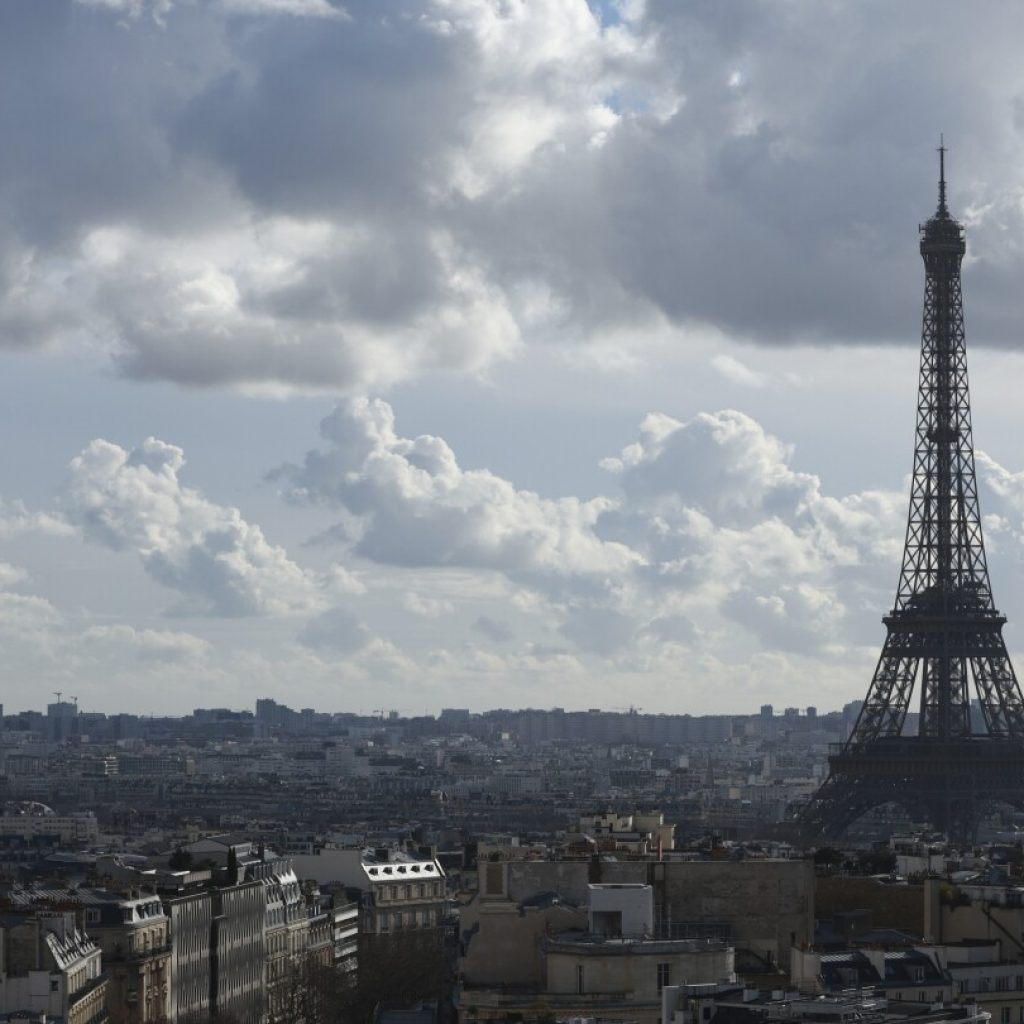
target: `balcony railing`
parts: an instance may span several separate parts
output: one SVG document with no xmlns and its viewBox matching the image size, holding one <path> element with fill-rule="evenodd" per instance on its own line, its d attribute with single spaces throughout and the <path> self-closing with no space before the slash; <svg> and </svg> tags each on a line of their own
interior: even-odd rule
<svg viewBox="0 0 1024 1024">
<path fill-rule="evenodd" d="M 129 951 L 116 949 L 110 953 L 103 953 L 102 959 L 104 964 L 125 963 L 139 962 L 156 958 L 171 954 L 172 947 L 170 943 L 160 945 L 141 950 Z"/>
<path fill-rule="evenodd" d="M 704 938 L 633 937 L 617 937 L 588 932 L 567 932 L 546 938 L 544 945 L 549 952 L 563 952 L 588 955 L 635 955 L 640 954 L 701 952 L 728 949 L 730 944 L 720 939 Z"/>
</svg>

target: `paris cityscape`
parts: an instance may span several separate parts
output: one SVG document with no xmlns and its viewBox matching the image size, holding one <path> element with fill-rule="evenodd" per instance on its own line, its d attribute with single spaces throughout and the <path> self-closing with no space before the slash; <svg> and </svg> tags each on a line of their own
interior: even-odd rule
<svg viewBox="0 0 1024 1024">
<path fill-rule="evenodd" d="M 791 0 L 0 0 L 0 433 L 0 1024 L 1024 1024 L 1024 694 L 1014 668 L 1024 656 L 1024 421 L 1021 410 L 1024 238 L 1024 7 L 996 0 L 981 14 L 952 0 Z"/>
</svg>

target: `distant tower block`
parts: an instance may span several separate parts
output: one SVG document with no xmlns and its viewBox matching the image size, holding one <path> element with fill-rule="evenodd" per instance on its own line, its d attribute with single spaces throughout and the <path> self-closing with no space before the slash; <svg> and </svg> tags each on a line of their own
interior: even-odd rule
<svg viewBox="0 0 1024 1024">
<path fill-rule="evenodd" d="M 960 276 L 965 247 L 963 228 L 949 213 L 946 200 L 945 147 L 940 145 L 939 201 L 936 213 L 921 229 L 920 251 L 925 264 L 925 288 L 915 450 L 905 547 L 894 609 L 883 620 L 888 632 L 868 693 L 849 739 L 829 757 L 830 773 L 799 821 L 806 842 L 839 835 L 865 811 L 892 801 L 960 843 L 972 841 L 985 806 L 997 801 L 1024 807 L 1024 701 L 1001 635 L 1005 619 L 994 606 L 984 548 L 975 474 Z M 918 735 L 902 734 L 913 693 L 919 693 Z M 983 732 L 972 731 L 970 698 L 973 689 L 980 707 Z"/>
</svg>

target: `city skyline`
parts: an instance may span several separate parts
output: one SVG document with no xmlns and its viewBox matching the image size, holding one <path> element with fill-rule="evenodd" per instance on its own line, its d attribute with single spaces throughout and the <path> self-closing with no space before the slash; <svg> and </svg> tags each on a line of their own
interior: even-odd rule
<svg viewBox="0 0 1024 1024">
<path fill-rule="evenodd" d="M 905 526 L 921 303 L 916 229 L 934 207 L 935 143 L 946 132 L 950 207 L 969 229 L 964 274 L 981 510 L 1011 657 L 1024 648 L 1024 433 L 1019 398 L 1024 79 L 1012 47 L 1024 13 L 1005 3 L 985 22 L 955 4 L 712 5 L 554 0 L 525 5 L 443 0 L 402 3 L 386 18 L 374 4 L 308 0 L 45 0 L 0 9 L 0 123 L 7 139 L 0 165 L 0 347 L 5 373 L 0 460 L 0 638 L 9 707 L 45 704 L 40 693 L 77 693 L 84 708 L 163 714 L 199 706 L 251 707 L 257 695 L 315 708 L 642 707 L 646 713 L 722 714 L 763 705 L 835 708 L 864 697 L 890 608 Z"/>
<path fill-rule="evenodd" d="M 526 707 L 489 708 L 476 711 L 466 708 L 448 708 L 426 709 L 421 713 L 429 717 L 440 718 L 445 715 L 466 713 L 483 716 L 505 712 L 518 713 L 537 711 L 547 713 L 622 715 L 649 715 L 641 707 L 609 709 L 556 706 L 540 708 Z M 28 714 L 47 716 L 52 708 L 53 716 L 59 717 L 63 714 L 80 715 L 98 714 L 110 717 L 131 713 L 108 709 L 87 708 L 78 704 L 77 697 L 55 691 L 52 695 L 56 700 L 47 700 L 37 707 L 13 707 L 0 705 L 0 715 L 11 717 Z M 745 718 L 764 717 L 769 707 L 773 716 L 781 721 L 788 716 L 805 717 L 823 717 L 848 713 L 861 704 L 858 700 L 840 708 L 820 708 L 813 705 L 786 708 L 767 705 L 745 711 L 739 710 L 723 715 L 696 715 L 690 717 L 728 717 Z M 349 717 L 380 718 L 387 716 L 416 717 L 415 711 L 406 716 L 397 708 L 337 708 L 327 709 L 291 707 L 285 702 L 259 696 L 253 703 L 256 707 L 268 700 L 286 712 L 297 714 L 308 710 L 317 715 Z M 165 716 L 171 718 L 192 716 L 198 713 L 227 711 L 235 715 L 253 713 L 251 708 L 196 708 L 180 710 L 179 714 Z M 667 713 L 653 713 L 650 717 L 658 717 Z"/>
</svg>

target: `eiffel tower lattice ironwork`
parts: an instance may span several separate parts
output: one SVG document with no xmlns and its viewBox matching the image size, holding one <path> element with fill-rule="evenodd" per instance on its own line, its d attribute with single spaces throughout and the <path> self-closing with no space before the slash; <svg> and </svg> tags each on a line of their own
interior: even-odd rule
<svg viewBox="0 0 1024 1024">
<path fill-rule="evenodd" d="M 946 208 L 945 147 L 941 144 L 938 210 L 921 229 L 920 251 L 925 264 L 925 287 L 914 465 L 904 552 L 895 606 L 883 620 L 888 632 L 865 702 L 848 741 L 830 755 L 828 776 L 798 821 L 805 842 L 840 834 L 867 810 L 891 802 L 901 804 L 912 816 L 962 842 L 973 840 L 985 805 L 998 801 L 1024 807 L 1024 700 L 1001 634 L 1006 620 L 994 607 L 984 547 L 975 474 L 960 275 L 965 246 L 963 229 Z M 917 735 L 903 735 L 914 692 L 920 695 Z M 973 732 L 971 714 L 972 682 L 984 724 L 983 732 Z"/>
</svg>

